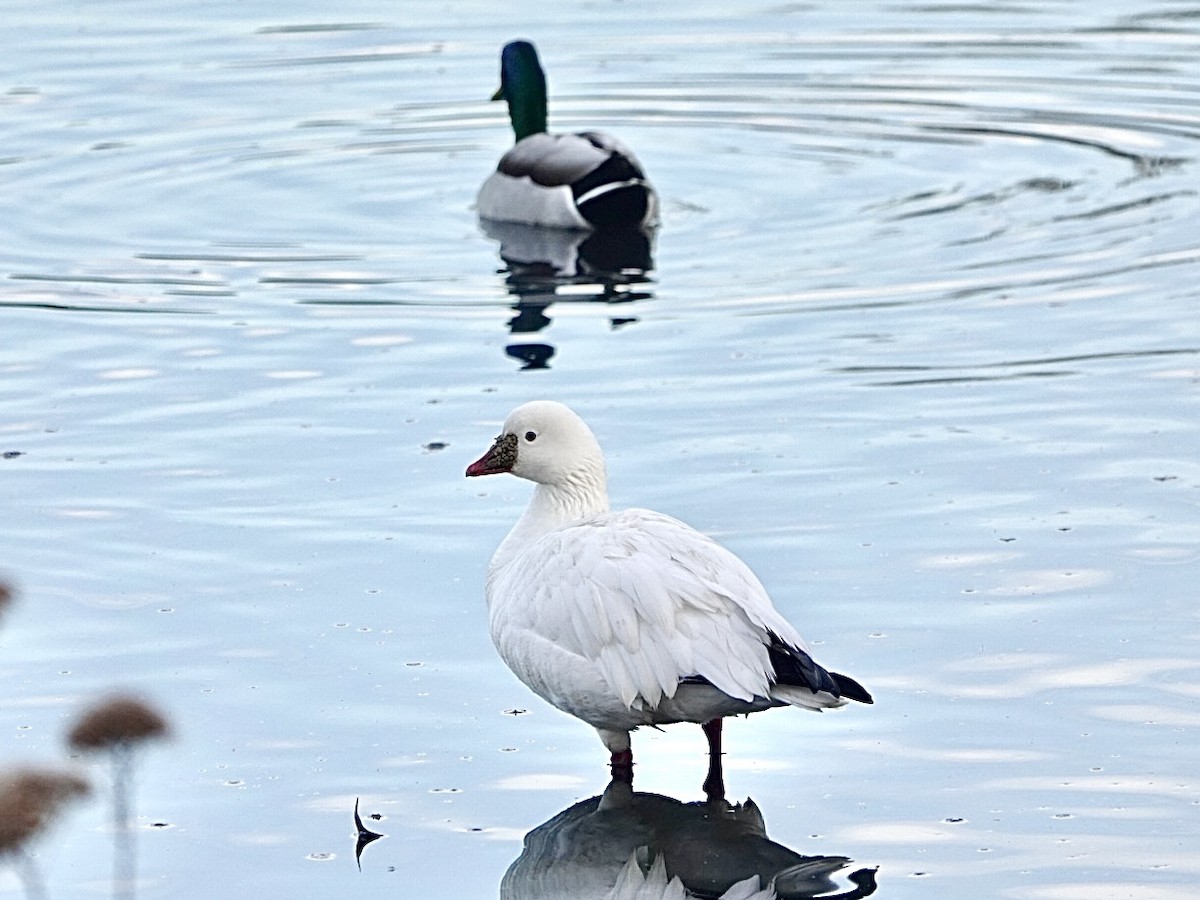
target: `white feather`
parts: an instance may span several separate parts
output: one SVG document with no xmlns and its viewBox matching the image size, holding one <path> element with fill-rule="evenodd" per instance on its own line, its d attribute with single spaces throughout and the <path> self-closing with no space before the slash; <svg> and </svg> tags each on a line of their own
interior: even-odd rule
<svg viewBox="0 0 1200 900">
<path fill-rule="evenodd" d="M 586 230 L 591 227 L 579 213 L 570 186 L 545 187 L 537 184 L 527 177 L 511 177 L 497 170 L 486 179 L 479 192 L 476 203 L 477 214 L 484 219 L 525 223 L 563 229 Z"/>
</svg>

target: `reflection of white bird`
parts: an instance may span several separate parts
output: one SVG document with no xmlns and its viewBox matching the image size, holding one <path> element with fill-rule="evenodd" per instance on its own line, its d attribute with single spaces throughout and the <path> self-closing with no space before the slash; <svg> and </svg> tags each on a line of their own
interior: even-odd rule
<svg viewBox="0 0 1200 900">
<path fill-rule="evenodd" d="M 751 799 L 739 804 L 705 802 L 687 803 L 663 795 L 634 792 L 629 785 L 614 780 L 602 795 L 575 804 L 526 834 L 521 856 L 511 864 L 500 885 L 500 900 L 680 900 L 699 896 L 727 900 L 767 900 L 823 897 L 847 900 L 869 896 L 875 889 L 875 872 L 869 867 L 839 876 L 851 861 L 843 856 L 804 856 L 768 838 L 761 812 Z M 845 892 L 831 894 L 846 880 Z"/>
<path fill-rule="evenodd" d="M 514 40 L 503 48 L 501 59 L 501 86 L 493 99 L 506 99 L 517 143 L 501 159 L 495 172 L 483 184 L 476 202 L 480 218 L 559 228 L 582 229 L 614 225 L 653 225 L 657 219 L 658 199 L 635 156 L 617 140 L 603 133 L 547 134 L 547 98 L 545 77 L 532 43 Z"/>
<path fill-rule="evenodd" d="M 870 704 L 871 696 L 852 678 L 825 670 L 813 660 L 797 630 L 776 611 L 760 582 L 738 557 L 680 521 L 645 509 L 609 512 L 604 456 L 590 429 L 571 409 L 553 401 L 534 401 L 512 411 L 491 449 L 467 469 L 468 477 L 507 472 L 538 483 L 528 508 L 493 555 L 486 580 L 492 638 L 502 658 L 522 681 L 551 704 L 593 725 L 610 753 L 615 777 L 632 779 L 630 731 L 640 726 L 686 721 L 702 723 L 709 740 L 710 768 L 705 787 L 713 797 L 724 796 L 720 768 L 721 717 L 788 705 L 817 710 L 842 706 L 850 699 Z"/>
</svg>

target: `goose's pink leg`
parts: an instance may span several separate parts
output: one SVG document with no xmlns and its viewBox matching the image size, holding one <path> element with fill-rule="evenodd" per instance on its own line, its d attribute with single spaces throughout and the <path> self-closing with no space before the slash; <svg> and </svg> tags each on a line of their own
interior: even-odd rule
<svg viewBox="0 0 1200 900">
<path fill-rule="evenodd" d="M 610 759 L 610 767 L 613 780 L 631 785 L 633 778 L 633 760 L 631 748 L 612 752 Z"/>
</svg>

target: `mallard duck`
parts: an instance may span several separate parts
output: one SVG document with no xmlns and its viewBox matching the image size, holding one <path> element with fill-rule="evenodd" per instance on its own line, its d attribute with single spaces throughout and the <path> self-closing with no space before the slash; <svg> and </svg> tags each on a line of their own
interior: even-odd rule
<svg viewBox="0 0 1200 900">
<path fill-rule="evenodd" d="M 658 199 L 634 154 L 612 136 L 598 132 L 547 134 L 547 102 L 546 81 L 535 47 L 524 40 L 507 43 L 501 54 L 501 86 L 492 99 L 506 99 L 516 143 L 500 160 L 496 171 L 483 183 L 476 202 L 480 218 L 547 227 L 583 229 L 620 225 L 648 226 L 657 223 Z"/>
<path fill-rule="evenodd" d="M 575 412 L 555 401 L 530 401 L 512 411 L 490 450 L 465 470 L 468 477 L 510 473 L 538 484 L 526 511 L 494 553 L 487 571 L 486 590 L 492 638 L 501 656 L 521 681 L 550 703 L 595 727 L 610 754 L 614 778 L 632 780 L 630 732 L 640 726 L 685 722 L 702 723 L 709 744 L 710 768 L 704 787 L 711 798 L 722 798 L 721 719 L 787 705 L 816 711 L 844 706 L 850 700 L 871 704 L 871 695 L 852 678 L 825 669 L 814 660 L 798 631 L 776 611 L 760 581 L 736 555 L 677 519 L 644 509 L 609 510 L 604 455 L 591 430 Z"/>
</svg>

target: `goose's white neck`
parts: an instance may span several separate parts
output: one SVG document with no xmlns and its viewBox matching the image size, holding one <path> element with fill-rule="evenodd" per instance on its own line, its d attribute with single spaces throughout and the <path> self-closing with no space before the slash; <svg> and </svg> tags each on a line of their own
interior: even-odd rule
<svg viewBox="0 0 1200 900">
<path fill-rule="evenodd" d="M 579 469 L 553 483 L 539 483 L 524 513 L 497 549 L 489 565 L 489 574 L 495 573 L 513 560 L 527 547 L 547 533 L 589 520 L 608 511 L 609 507 L 604 468 L 602 464 Z"/>
</svg>

